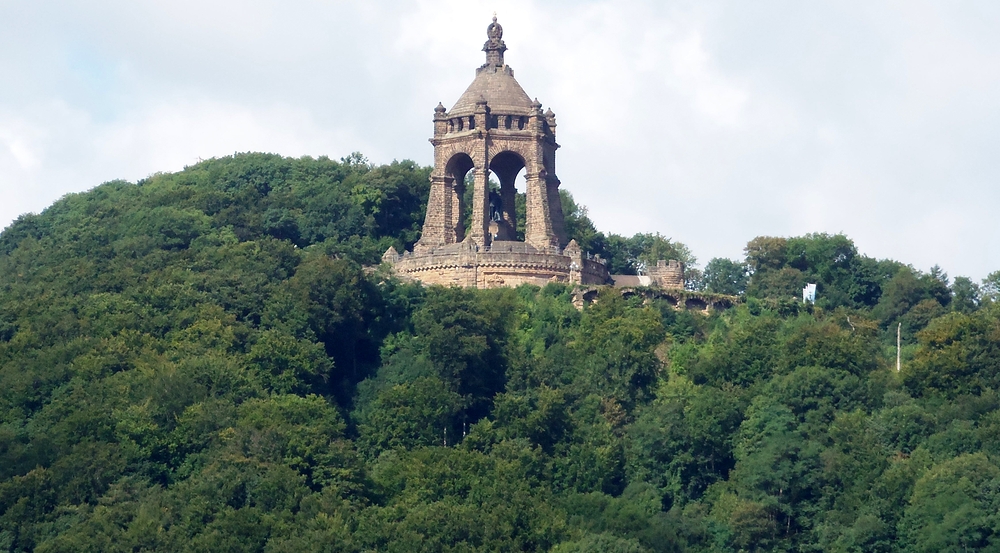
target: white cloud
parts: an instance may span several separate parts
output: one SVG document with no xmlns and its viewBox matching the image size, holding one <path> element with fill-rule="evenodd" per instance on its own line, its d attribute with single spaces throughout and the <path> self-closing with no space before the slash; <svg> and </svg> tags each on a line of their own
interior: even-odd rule
<svg viewBox="0 0 1000 553">
<path fill-rule="evenodd" d="M 646 0 L 537 1 L 419 0 L 415 2 L 273 1 L 86 2 L 66 0 L 55 9 L 46 3 L 0 2 L 0 227 L 24 211 L 38 211 L 66 192 L 84 190 L 112 178 L 138 179 L 157 171 L 175 170 L 203 158 L 250 150 L 339 157 L 358 149 L 379 163 L 402 157 L 429 164 L 431 111 L 439 100 L 450 108 L 481 64 L 485 28 L 494 9 L 505 29 L 507 57 L 523 87 L 559 117 L 559 176 L 604 229 L 617 232 L 659 231 L 689 244 L 701 259 L 739 256 L 744 243 L 755 235 L 845 231 L 867 254 L 898 259 L 924 269 L 938 262 L 953 275 L 980 277 L 999 268 L 1000 228 L 991 221 L 1000 205 L 997 152 L 1000 146 L 1000 9 L 988 2 L 876 4 L 861 2 L 654 2 Z"/>
<path fill-rule="evenodd" d="M 326 129 L 319 127 L 306 109 L 280 105 L 250 109 L 245 106 L 202 100 L 160 104 L 130 115 L 120 123 L 97 130 L 98 140 L 94 146 L 99 156 L 132 161 L 137 167 L 176 170 L 201 158 L 217 157 L 244 151 L 272 151 L 291 156 L 311 155 L 317 156 L 364 146 L 361 140 L 342 129 Z"/>
<path fill-rule="evenodd" d="M 10 128 L 4 128 L 0 127 L 0 141 L 5 147 L 16 163 L 19 169 L 24 170 L 28 170 L 37 167 L 40 163 L 38 154 L 30 144 L 31 140 L 21 134 L 23 133 Z"/>
<path fill-rule="evenodd" d="M 716 123 L 731 126 L 739 125 L 743 109 L 747 102 L 747 92 L 730 83 L 713 67 L 710 55 L 705 51 L 700 34 L 693 31 L 690 35 L 679 41 L 670 52 L 670 60 L 676 82 L 681 83 L 692 97 L 694 107 Z"/>
</svg>

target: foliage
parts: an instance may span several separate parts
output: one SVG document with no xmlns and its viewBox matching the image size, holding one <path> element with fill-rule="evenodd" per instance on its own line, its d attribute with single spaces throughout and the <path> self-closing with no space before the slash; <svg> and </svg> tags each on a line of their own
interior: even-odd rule
<svg viewBox="0 0 1000 553">
<path fill-rule="evenodd" d="M 407 162 L 374 167 L 359 155 L 333 160 L 245 154 L 205 162 L 133 184 L 117 181 L 62 199 L 41 214 L 21 216 L 0 239 L 0 551 L 406 551 L 707 552 L 730 551 L 958 551 L 998 549 L 1000 489 L 1000 340 L 999 271 L 981 283 L 862 256 L 844 235 L 754 238 L 743 261 L 712 259 L 700 282 L 711 292 L 745 295 L 746 302 L 724 312 L 677 311 L 667 302 L 603 290 L 594 303 L 578 311 L 565 284 L 482 291 L 410 285 L 371 267 L 390 244 L 400 250 L 418 239 L 429 170 Z M 600 233 L 570 195 L 562 195 L 568 233 L 584 248 L 607 259 L 613 272 L 633 273 L 662 257 L 695 263 L 688 248 L 657 233 L 625 237 Z M 798 296 L 806 281 L 820 288 L 816 306 L 802 306 Z M 897 328 L 903 337 L 902 372 L 895 372 Z"/>
<path fill-rule="evenodd" d="M 713 258 L 705 267 L 703 275 L 703 289 L 708 292 L 732 295 L 742 295 L 746 290 L 749 278 L 746 265 L 738 262 L 723 258 Z"/>
</svg>

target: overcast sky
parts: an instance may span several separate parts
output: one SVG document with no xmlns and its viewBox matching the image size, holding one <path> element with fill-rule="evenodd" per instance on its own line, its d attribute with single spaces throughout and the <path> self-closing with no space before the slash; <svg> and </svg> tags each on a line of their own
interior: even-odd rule
<svg viewBox="0 0 1000 553">
<path fill-rule="evenodd" d="M 357 150 L 378 164 L 404 158 L 430 165 L 433 108 L 440 101 L 450 108 L 473 78 L 492 13 L 497 11 L 507 46 L 506 60 L 525 90 L 558 115 L 557 174 L 602 230 L 619 233 L 659 232 L 689 245 L 703 264 L 713 257 L 741 258 L 743 245 L 754 236 L 844 232 L 869 256 L 895 258 L 925 271 L 937 263 L 951 274 L 981 278 L 1000 267 L 1000 2 L 746 1 L 717 2 L 617 1 L 320 1 L 108 0 L 90 1 L 0 0 L 0 228 L 24 212 L 39 212 L 61 196 L 119 178 L 135 181 L 158 171 L 176 171 L 201 159 L 248 151 L 341 158 Z"/>
</svg>

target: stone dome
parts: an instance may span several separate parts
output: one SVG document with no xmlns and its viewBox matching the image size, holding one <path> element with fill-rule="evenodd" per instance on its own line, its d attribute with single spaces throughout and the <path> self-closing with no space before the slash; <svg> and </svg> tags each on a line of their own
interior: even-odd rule
<svg viewBox="0 0 1000 553">
<path fill-rule="evenodd" d="M 534 112 L 533 102 L 513 76 L 512 72 L 508 66 L 487 66 L 479 69 L 474 80 L 451 109 L 449 114 L 459 116 L 470 115 L 474 113 L 477 101 L 481 98 L 485 99 L 492 114 L 517 115 L 528 115 Z"/>
<path fill-rule="evenodd" d="M 484 45 L 483 50 L 486 54 L 486 63 L 477 70 L 476 77 L 449 112 L 452 116 L 462 116 L 474 114 L 479 99 L 485 99 L 492 115 L 529 115 L 534 113 L 535 107 L 532 101 L 514 77 L 511 68 L 504 63 L 503 57 L 506 47 L 502 39 L 502 28 L 494 18 L 487 30 L 488 39 Z"/>
</svg>

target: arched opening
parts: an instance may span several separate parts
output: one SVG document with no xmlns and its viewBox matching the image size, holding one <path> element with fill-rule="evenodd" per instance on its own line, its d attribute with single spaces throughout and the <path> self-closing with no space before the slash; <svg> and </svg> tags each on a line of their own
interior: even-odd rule
<svg viewBox="0 0 1000 553">
<path fill-rule="evenodd" d="M 472 213 L 473 215 L 474 193 L 475 183 L 473 171 L 469 171 L 465 177 L 462 202 L 463 210 L 462 220 L 464 224 L 464 231 L 466 236 L 471 232 L 473 224 Z M 499 199 L 500 184 L 496 179 L 495 175 L 491 173 L 488 179 L 487 186 L 487 190 L 488 198 L 490 203 L 485 214 L 488 218 L 492 219 L 493 209 L 502 203 Z M 496 238 L 495 233 L 491 233 L 491 241 Z"/>
<path fill-rule="evenodd" d="M 524 211 L 523 199 L 519 202 L 519 195 L 516 190 L 515 184 L 517 176 L 525 167 L 525 161 L 519 154 L 509 151 L 505 151 L 496 155 L 491 159 L 489 168 L 499 181 L 499 198 L 501 205 L 496 216 L 497 227 L 496 240 L 524 240 L 524 222 L 523 217 L 519 219 L 517 214 Z"/>
<path fill-rule="evenodd" d="M 449 200 L 446 204 L 448 220 L 453 226 L 457 243 L 464 240 L 467 226 L 465 201 L 466 185 L 466 178 L 475 165 L 467 153 L 458 153 L 451 158 L 445 167 L 446 181 L 448 185 Z"/>
<path fill-rule="evenodd" d="M 688 298 L 684 303 L 685 309 L 690 310 L 694 310 L 703 311 L 708 308 L 708 304 L 703 299 L 699 298 Z"/>
</svg>

